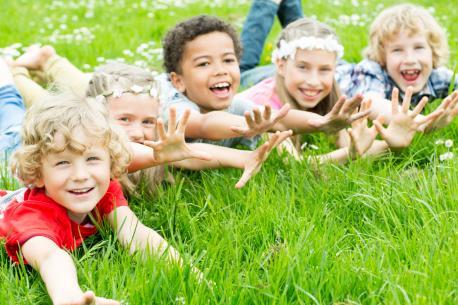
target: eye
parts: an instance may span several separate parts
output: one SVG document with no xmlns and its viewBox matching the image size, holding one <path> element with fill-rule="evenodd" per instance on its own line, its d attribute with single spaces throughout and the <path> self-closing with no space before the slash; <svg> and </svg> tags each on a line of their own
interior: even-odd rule
<svg viewBox="0 0 458 305">
<path fill-rule="evenodd" d="M 69 162 L 64 160 L 62 160 L 57 162 L 56 161 L 55 166 L 63 166 L 69 164 Z"/>
<path fill-rule="evenodd" d="M 199 67 L 206 67 L 211 64 L 207 61 L 202 61 L 204 62 L 200 62 L 196 65 Z"/>
<path fill-rule="evenodd" d="M 232 64 L 230 63 L 235 63 L 236 61 L 236 59 L 234 58 L 228 58 L 224 59 L 224 62 L 227 63 Z"/>
<path fill-rule="evenodd" d="M 147 125 L 153 125 L 157 122 L 156 121 L 155 119 L 145 119 L 147 120 L 143 120 L 142 123 L 142 124 Z"/>
<path fill-rule="evenodd" d="M 395 53 L 400 52 L 403 50 L 399 48 L 395 48 L 394 50 L 393 48 L 391 52 Z"/>
<path fill-rule="evenodd" d="M 98 161 L 101 159 L 99 157 L 95 156 L 91 156 L 87 158 L 87 161 L 90 161 L 88 162 L 93 161 Z"/>
<path fill-rule="evenodd" d="M 421 50 L 425 49 L 425 46 L 423 45 L 417 45 L 416 47 L 415 45 L 415 50 Z"/>
<path fill-rule="evenodd" d="M 131 121 L 130 120 L 128 117 L 119 117 L 117 120 L 121 122 L 127 123 Z"/>
</svg>

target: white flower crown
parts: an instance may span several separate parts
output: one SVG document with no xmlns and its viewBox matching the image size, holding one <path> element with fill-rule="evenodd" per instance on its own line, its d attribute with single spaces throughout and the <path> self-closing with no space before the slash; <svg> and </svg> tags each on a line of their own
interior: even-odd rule
<svg viewBox="0 0 458 305">
<path fill-rule="evenodd" d="M 125 93 L 141 94 L 144 93 L 148 94 L 152 97 L 157 98 L 158 96 L 158 91 L 156 87 L 156 86 L 151 85 L 143 87 L 138 85 L 134 85 L 129 88 L 130 89 L 125 90 L 127 89 L 116 88 L 112 90 L 104 92 L 95 98 L 101 100 L 107 97 L 112 96 L 115 98 L 119 98 L 120 97 Z"/>
<path fill-rule="evenodd" d="M 336 39 L 331 36 L 324 38 L 320 38 L 312 36 L 307 37 L 302 37 L 298 39 L 287 42 L 285 40 L 281 40 L 279 44 L 281 46 L 272 52 L 272 62 L 275 63 L 277 59 L 285 59 L 289 57 L 294 58 L 296 53 L 297 49 L 312 50 L 324 50 L 337 53 L 337 60 L 343 56 L 344 48 Z"/>
</svg>

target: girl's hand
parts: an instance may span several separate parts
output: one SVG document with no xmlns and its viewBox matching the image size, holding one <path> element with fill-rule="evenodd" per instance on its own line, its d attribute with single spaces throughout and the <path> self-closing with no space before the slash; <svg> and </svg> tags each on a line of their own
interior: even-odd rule
<svg viewBox="0 0 458 305">
<path fill-rule="evenodd" d="M 117 305 L 121 304 L 117 301 L 100 297 L 96 297 L 94 293 L 95 292 L 89 291 L 85 291 L 82 296 L 73 300 L 69 301 L 61 302 L 57 303 L 57 305 Z"/>
<path fill-rule="evenodd" d="M 272 115 L 272 110 L 270 105 L 266 105 L 262 114 L 260 108 L 256 107 L 252 110 L 253 116 L 248 111 L 244 114 L 247 126 L 248 127 L 244 127 L 232 126 L 231 130 L 236 133 L 243 137 L 250 138 L 268 131 L 273 129 L 274 125 L 286 116 L 290 108 L 289 104 L 284 104 L 279 111 Z"/>
<path fill-rule="evenodd" d="M 358 155 L 361 156 L 371 147 L 378 133 L 374 126 L 368 129 L 367 122 L 367 116 L 355 120 L 351 123 L 352 127 L 347 130 L 350 137 L 350 145 L 349 147 L 350 151 L 350 155 L 353 157 Z M 371 108 L 371 100 L 364 100 L 358 113 L 364 113 Z"/>
<path fill-rule="evenodd" d="M 187 145 L 184 137 L 184 133 L 190 114 L 190 110 L 187 108 L 177 126 L 176 121 L 176 109 L 172 106 L 169 110 L 169 115 L 168 128 L 166 133 L 162 119 L 159 118 L 156 125 L 156 129 L 159 137 L 159 141 L 144 141 L 144 145 L 151 147 L 154 151 L 154 159 L 159 163 L 165 163 L 183 160 L 190 158 L 195 158 L 203 160 L 211 160 L 211 155 L 205 152 L 194 150 Z"/>
<path fill-rule="evenodd" d="M 292 135 L 292 130 L 282 132 L 278 131 L 270 137 L 270 139 L 250 154 L 246 161 L 243 174 L 237 183 L 235 188 L 240 188 L 244 186 L 248 180 L 260 170 L 262 164 L 267 158 L 272 149 L 279 145 L 283 141 L 287 138 Z"/>
<path fill-rule="evenodd" d="M 313 120 L 310 121 L 310 124 L 319 130 L 328 133 L 334 133 L 344 128 L 353 122 L 361 118 L 366 117 L 370 114 L 370 110 L 366 109 L 364 112 L 360 112 L 353 114 L 355 110 L 359 107 L 363 100 L 363 96 L 360 94 L 359 94 L 348 100 L 345 96 L 341 96 L 337 102 L 333 107 L 329 113 L 319 119 Z"/>
<path fill-rule="evenodd" d="M 384 119 L 381 116 L 374 121 L 374 125 L 381 136 L 387 143 L 391 149 L 398 150 L 409 146 L 420 125 L 426 124 L 437 119 L 444 111 L 441 109 L 430 114 L 420 119 L 414 120 L 421 112 L 428 101 L 427 97 L 422 98 L 416 107 L 409 113 L 410 104 L 413 91 L 413 87 L 408 87 L 402 104 L 401 111 L 399 111 L 398 101 L 399 99 L 399 90 L 394 87 L 392 94 L 392 119 L 387 128 L 384 128 L 382 124 Z"/>
<path fill-rule="evenodd" d="M 443 112 L 434 120 L 432 120 L 427 123 L 420 125 L 418 131 L 423 132 L 429 132 L 448 126 L 458 114 L 458 91 L 454 91 L 451 95 L 447 96 L 433 113 L 437 111 L 442 110 Z"/>
</svg>

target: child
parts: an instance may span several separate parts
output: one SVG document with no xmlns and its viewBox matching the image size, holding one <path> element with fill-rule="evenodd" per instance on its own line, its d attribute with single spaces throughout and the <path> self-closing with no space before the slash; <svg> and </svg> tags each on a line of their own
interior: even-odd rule
<svg viewBox="0 0 458 305">
<path fill-rule="evenodd" d="M 60 84 L 65 80 L 69 80 L 73 91 L 86 91 L 89 96 L 106 98 L 110 116 L 115 122 L 125 130 L 130 141 L 151 146 L 155 151 L 144 145 L 135 145 L 134 161 L 129 165 L 129 171 L 138 171 L 128 175 L 129 179 L 122 181 L 125 189 L 130 193 L 135 190 L 141 179 L 145 179 L 150 190 L 154 190 L 156 185 L 164 179 L 164 168 L 155 165 L 188 158 L 192 159 L 175 162 L 171 165 L 182 168 L 196 170 L 221 167 L 232 167 L 244 169 L 243 175 L 235 187 L 240 188 L 257 172 L 271 150 L 290 135 L 288 131 L 280 133 L 253 152 L 244 151 L 222 147 L 215 147 L 211 145 L 197 144 L 186 145 L 183 138 L 183 134 L 175 124 L 175 119 L 169 121 L 167 134 L 163 129 L 162 122 L 157 119 L 159 106 L 157 98 L 156 82 L 150 72 L 141 68 L 121 63 L 111 63 L 101 67 L 89 78 L 75 67 L 67 60 L 55 54 L 54 49 L 48 46 L 40 48 L 35 47 L 16 60 L 14 71 L 15 80 L 29 104 L 46 93 L 43 88 L 30 80 L 26 67 L 42 72 L 48 79 L 53 80 Z M 158 135 L 154 133 L 154 127 L 159 127 L 160 143 L 152 144 Z M 186 126 L 187 118 L 182 118 L 179 126 Z M 208 159 L 208 155 L 212 156 L 212 161 L 202 161 Z M 176 112 L 172 109 L 173 118 Z"/>
<path fill-rule="evenodd" d="M 21 140 L 20 133 L 20 128 L 24 114 L 25 108 L 22 97 L 20 95 L 14 84 L 13 78 L 6 62 L 0 57 L 0 162 L 7 158 L 20 144 Z"/>
<path fill-rule="evenodd" d="M 284 104 L 290 104 L 292 109 L 299 109 L 323 115 L 332 112 L 333 107 L 342 103 L 338 87 L 334 79 L 336 64 L 339 58 L 343 57 L 343 48 L 340 44 L 334 31 L 327 25 L 313 19 L 303 18 L 290 24 L 282 31 L 277 44 L 277 48 L 272 55 L 272 59 L 276 66 L 276 73 L 275 77 L 268 78 L 249 89 L 239 94 L 240 97 L 251 100 L 258 104 L 269 105 L 276 110 Z M 411 141 L 393 141 L 390 136 L 398 137 L 402 134 L 387 133 L 380 129 L 381 125 L 375 124 L 387 142 L 376 142 L 371 153 L 378 153 L 388 148 L 387 143 L 391 143 L 390 149 L 400 149 Z M 339 132 L 339 146 L 347 146 L 345 132 Z M 295 143 L 296 153 L 300 152 L 301 143 L 296 139 Z M 431 121 L 437 115 L 432 115 L 426 118 Z M 402 147 L 395 147 L 395 143 L 403 143 Z M 424 106 L 425 102 L 421 102 L 420 111 Z M 404 103 L 410 103 L 409 97 Z M 369 131 L 375 137 L 374 130 Z M 389 129 L 393 130 L 394 126 Z"/>
<path fill-rule="evenodd" d="M 355 65 L 344 64 L 338 67 L 337 79 L 343 92 L 350 95 L 361 93 L 372 99 L 373 103 L 372 111 L 376 114 L 385 114 L 388 118 L 390 110 L 385 101 L 391 94 L 394 88 L 398 88 L 402 97 L 408 86 L 413 86 L 413 104 L 417 104 L 424 96 L 433 99 L 444 98 L 448 96 L 450 87 L 457 88 L 458 79 L 453 79 L 454 73 L 442 66 L 448 62 L 449 50 L 445 32 L 430 13 L 421 6 L 409 4 L 399 4 L 384 10 L 378 15 L 370 27 L 369 38 L 369 44 L 364 53 L 366 59 Z M 439 119 L 421 127 L 426 130 L 443 127 L 450 123 L 458 113 L 458 98 L 456 92 L 439 107 L 444 110 Z"/>
<path fill-rule="evenodd" d="M 118 302 L 97 297 L 92 291 L 83 292 L 79 286 L 74 263 L 68 252 L 78 247 L 84 239 L 98 231 L 95 223 L 106 219 L 115 232 L 120 242 L 132 252 L 137 251 L 159 255 L 165 254 L 171 260 L 182 264 L 178 252 L 165 241 L 158 233 L 142 224 L 130 209 L 117 180 L 124 172 L 130 160 L 130 155 L 125 142 L 110 124 L 108 114 L 104 105 L 89 98 L 82 98 L 71 95 L 50 96 L 32 106 L 26 114 L 22 131 L 23 144 L 12 157 L 12 170 L 28 187 L 14 194 L 13 198 L 0 208 L 0 236 L 6 240 L 7 253 L 14 262 L 21 262 L 21 254 L 25 263 L 29 264 L 40 273 L 53 304 L 119 304 Z"/>
<path fill-rule="evenodd" d="M 167 74 L 160 77 L 162 91 L 161 100 L 161 110 L 163 118 L 167 121 L 167 109 L 175 105 L 179 117 L 185 109 L 191 109 L 191 115 L 185 132 L 187 137 L 194 139 L 219 140 L 241 136 L 248 138 L 267 130 L 282 130 L 291 129 L 296 133 L 300 133 L 316 131 L 333 131 L 341 129 L 353 121 L 368 114 L 368 112 L 360 113 L 353 115 L 354 110 L 361 104 L 362 97 L 358 96 L 351 100 L 343 101 L 334 112 L 329 112 L 326 116 L 295 110 L 287 113 L 287 105 L 279 110 L 271 119 L 270 114 L 270 107 L 266 106 L 264 114 L 249 101 L 233 98 L 239 86 L 240 74 L 238 63 L 241 52 L 241 47 L 234 29 L 228 24 L 214 17 L 204 16 L 198 16 L 180 23 L 168 32 L 163 40 L 164 64 Z M 219 142 L 218 144 L 226 146 L 233 146 L 241 141 Z M 249 139 L 247 144 L 253 145 L 254 139 Z M 249 111 L 254 111 L 254 119 L 250 116 Z M 244 126 L 244 114 L 248 127 Z"/>
</svg>

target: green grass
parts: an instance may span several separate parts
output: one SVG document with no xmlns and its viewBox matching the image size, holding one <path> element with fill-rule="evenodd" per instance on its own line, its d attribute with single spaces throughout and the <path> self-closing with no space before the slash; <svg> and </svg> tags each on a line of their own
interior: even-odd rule
<svg viewBox="0 0 458 305">
<path fill-rule="evenodd" d="M 172 267 L 159 258 L 151 258 L 144 262 L 140 257 L 128 255 L 115 240 L 115 236 L 104 229 L 100 235 L 91 238 L 73 255 L 83 289 L 94 289 L 98 295 L 123 300 L 124 304 L 452 304 L 458 303 L 457 237 L 458 209 L 456 191 L 458 183 L 458 160 L 440 162 L 439 156 L 449 150 L 456 153 L 456 149 L 434 144 L 439 139 L 452 139 L 458 143 L 457 123 L 431 135 L 418 136 L 410 148 L 399 154 L 391 154 L 377 160 L 358 160 L 345 166 L 323 166 L 316 172 L 303 163 L 285 163 L 275 154 L 265 164 L 262 171 L 241 190 L 234 189 L 240 170 L 218 170 L 195 173 L 174 172 L 177 184 L 162 187 L 154 198 L 143 196 L 130 199 L 131 206 L 144 223 L 156 229 L 180 251 L 187 262 L 193 261 L 215 285 L 212 290 L 196 281 L 187 268 Z M 169 28 L 178 21 L 200 13 L 216 14 L 240 28 L 249 6 L 248 1 L 145 1 L 149 8 L 141 8 L 141 1 L 94 1 L 94 18 L 84 18 L 88 1 L 4 1 L 0 2 L 0 40 L 3 46 L 18 42 L 28 45 L 32 43 L 50 43 L 48 38 L 56 27 L 66 23 L 68 33 L 77 28 L 88 27 L 95 37 L 92 41 L 56 40 L 53 44 L 59 53 L 89 71 L 98 64 L 97 58 L 125 58 L 127 62 L 143 61 L 151 67 L 160 68 L 160 60 L 153 54 L 150 59 L 135 50 L 142 44 L 153 40 L 149 48 L 160 48 L 160 39 Z M 346 48 L 345 60 L 358 61 L 366 40 L 366 27 L 381 8 L 375 1 L 359 2 L 359 7 L 343 0 L 336 6 L 330 6 L 329 1 L 304 1 L 304 11 L 334 25 Z M 0 304 L 46 304 L 50 302 L 43 284 L 36 272 L 27 267 L 11 266 L 3 247 L 0 251 Z M 458 17 L 456 10 L 450 10 L 450 1 L 417 1 L 434 8 L 439 20 L 448 30 L 452 54 L 450 68 L 455 66 L 457 40 L 457 30 L 454 22 Z M 361 15 L 362 25 L 346 25 L 343 15 Z M 313 137 L 320 149 L 326 150 L 329 145 L 326 137 Z M 167 2 L 188 3 L 182 7 L 158 8 L 159 3 L 168 6 Z M 4 178 L 0 187 L 12 189 L 16 185 Z M 268 42 L 273 43 L 280 28 L 277 23 Z M 124 49 L 135 53 L 133 57 L 125 56 Z M 397 2 L 385 1 L 384 6 Z"/>
</svg>

